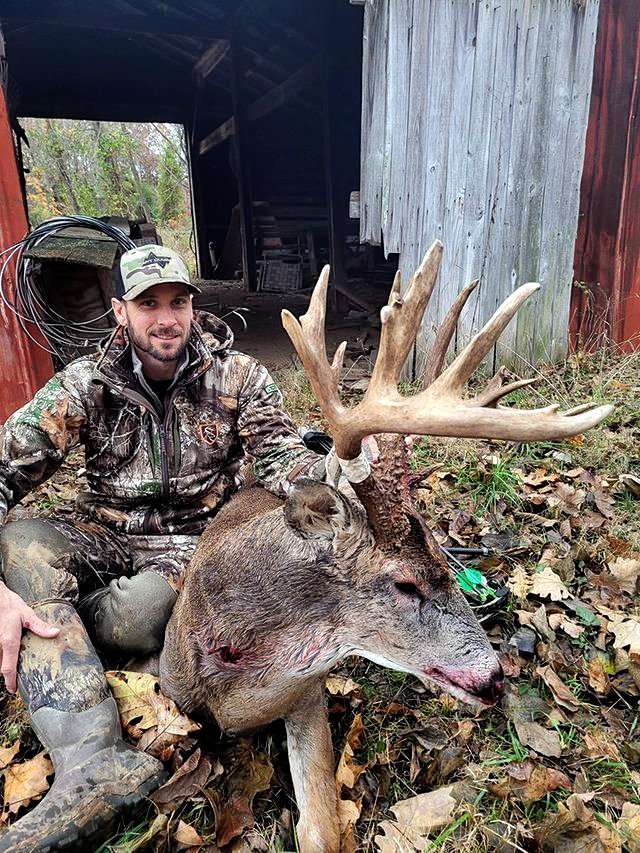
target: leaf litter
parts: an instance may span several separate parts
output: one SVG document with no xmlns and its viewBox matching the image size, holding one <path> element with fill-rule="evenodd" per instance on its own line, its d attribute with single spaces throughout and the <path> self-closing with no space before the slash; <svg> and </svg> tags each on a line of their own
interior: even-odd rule
<svg viewBox="0 0 640 853">
<path fill-rule="evenodd" d="M 355 659 L 347 661 L 327 679 L 327 700 L 334 743 L 343 851 L 411 851 L 429 849 L 452 851 L 640 851 L 640 596 L 640 490 L 636 473 L 640 447 L 637 366 L 623 382 L 621 360 L 597 374 L 597 362 L 579 354 L 569 359 L 562 376 L 568 404 L 588 398 L 592 384 L 609 400 L 610 376 L 621 384 L 618 405 L 606 426 L 574 441 L 514 446 L 429 438 L 414 444 L 415 497 L 442 546 L 490 550 L 464 561 L 468 577 L 480 576 L 507 595 L 493 611 L 469 595 L 509 677 L 501 707 L 476 711 L 443 694 L 434 696 L 413 678 Z M 127 739 L 161 757 L 171 775 L 151 798 L 148 813 L 103 849 L 117 852 L 139 850 L 294 851 L 296 813 L 287 762 L 285 731 L 281 722 L 248 737 L 230 738 L 186 718 L 158 692 L 157 680 L 116 669 L 111 674 Z M 52 767 L 20 715 L 0 728 L 0 772 L 4 781 L 2 820 L 9 824 L 47 792 Z M 14 513 L 40 515 L 57 511 L 73 499 L 82 477 L 82 459 L 73 458 Z M 531 388 L 518 405 L 543 405 L 547 401 Z M 555 392 L 560 381 L 556 371 L 541 377 Z M 0 713 L 11 705 L 2 695 Z"/>
</svg>

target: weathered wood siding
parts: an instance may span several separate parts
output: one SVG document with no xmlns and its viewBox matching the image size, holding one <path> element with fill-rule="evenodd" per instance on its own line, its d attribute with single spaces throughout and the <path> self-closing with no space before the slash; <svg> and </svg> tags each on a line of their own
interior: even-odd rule
<svg viewBox="0 0 640 853">
<path fill-rule="evenodd" d="M 475 277 L 481 281 L 458 326 L 457 345 L 466 342 L 508 293 L 524 281 L 539 280 L 543 287 L 504 333 L 494 359 L 524 369 L 540 360 L 563 358 L 567 350 L 569 310 L 580 186 L 588 115 L 599 0 L 369 0 L 365 6 L 361 168 L 361 239 L 400 254 L 400 266 L 407 279 L 435 237 L 445 244 L 443 267 L 422 332 L 418 356 L 425 350 L 433 330 L 460 289 Z"/>
</svg>

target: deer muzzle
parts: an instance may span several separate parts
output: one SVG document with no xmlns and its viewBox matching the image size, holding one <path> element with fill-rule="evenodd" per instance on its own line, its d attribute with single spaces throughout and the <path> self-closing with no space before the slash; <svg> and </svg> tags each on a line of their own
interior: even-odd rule
<svg viewBox="0 0 640 853">
<path fill-rule="evenodd" d="M 489 707 L 497 703 L 502 695 L 504 687 L 504 674 L 501 666 L 497 661 L 495 668 L 487 675 L 482 675 L 477 672 L 452 668 L 442 669 L 435 667 L 426 669 L 423 674 L 430 680 L 445 688 L 454 695 L 466 701 L 474 701 Z"/>
</svg>

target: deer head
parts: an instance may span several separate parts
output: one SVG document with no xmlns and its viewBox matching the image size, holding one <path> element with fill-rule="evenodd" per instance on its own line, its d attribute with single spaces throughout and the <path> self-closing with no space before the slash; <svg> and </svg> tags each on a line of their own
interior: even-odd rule
<svg viewBox="0 0 640 853">
<path fill-rule="evenodd" d="M 331 363 L 327 360 L 324 330 L 329 267 L 323 268 L 306 313 L 297 320 L 286 310 L 282 312 L 282 322 L 298 352 L 332 436 L 338 458 L 348 460 L 359 456 L 363 437 L 377 435 L 381 456 L 364 482 L 353 484 L 368 532 L 367 546 L 360 548 L 353 577 L 354 611 L 360 616 L 350 629 L 358 654 L 437 683 L 462 699 L 492 703 L 500 691 L 502 675 L 499 663 L 473 613 L 453 579 L 441 551 L 412 502 L 408 482 L 408 452 L 402 436 L 410 434 L 486 438 L 524 441 L 561 438 L 584 432 L 604 419 L 613 407 L 585 405 L 561 414 L 557 405 L 529 411 L 497 405 L 501 398 L 534 380 L 526 379 L 504 384 L 502 368 L 476 397 L 463 397 L 463 387 L 525 300 L 540 287 L 535 282 L 523 285 L 504 301 L 489 321 L 445 370 L 442 365 L 461 311 L 477 282 L 473 282 L 458 296 L 437 333 L 426 368 L 422 392 L 404 398 L 398 390 L 399 374 L 413 345 L 438 274 L 443 248 L 438 240 L 430 248 L 403 296 L 399 273 L 395 279 L 387 305 L 381 309 L 381 334 L 378 354 L 367 390 L 360 404 L 348 409 L 340 400 L 338 389 L 346 342 L 339 346 Z M 325 516 L 337 518 L 345 515 L 344 498 L 324 496 Z"/>
</svg>

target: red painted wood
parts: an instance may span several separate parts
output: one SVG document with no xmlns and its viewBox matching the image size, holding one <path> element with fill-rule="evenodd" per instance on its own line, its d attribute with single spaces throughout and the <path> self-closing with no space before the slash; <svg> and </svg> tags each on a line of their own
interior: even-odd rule
<svg viewBox="0 0 640 853">
<path fill-rule="evenodd" d="M 30 341 L 20 328 L 13 315 L 0 300 L 0 423 L 4 422 L 7 416 L 26 402 L 33 394 L 53 373 L 50 356 Z M 27 233 L 28 227 L 4 93 L 0 85 L 0 247 L 4 249 L 13 244 Z M 13 279 L 8 287 L 12 294 Z"/>
<path fill-rule="evenodd" d="M 571 296 L 570 341 L 573 349 L 581 346 L 591 348 L 612 342 L 636 349 L 640 348 L 640 5 L 637 0 L 601 0 L 594 64 L 594 75 L 582 181 L 579 221 L 574 260 L 574 278 L 577 283 Z"/>
</svg>

